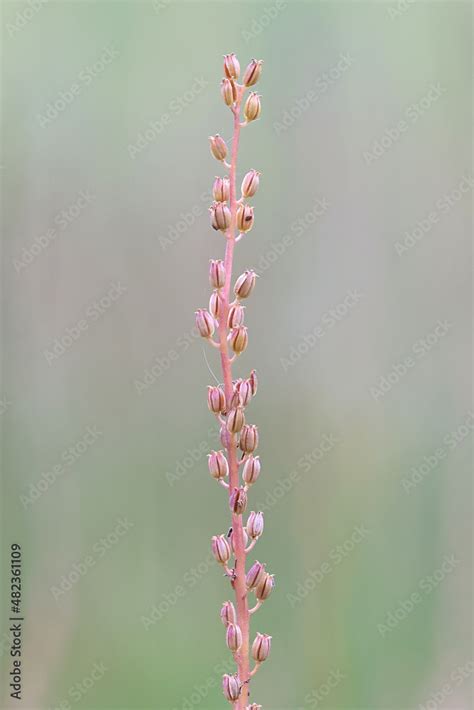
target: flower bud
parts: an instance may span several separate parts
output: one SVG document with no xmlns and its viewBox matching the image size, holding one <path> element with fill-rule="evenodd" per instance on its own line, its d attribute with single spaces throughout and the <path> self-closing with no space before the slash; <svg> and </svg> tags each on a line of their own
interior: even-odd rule
<svg viewBox="0 0 474 710">
<path fill-rule="evenodd" d="M 240 446 L 241 450 L 245 453 L 252 453 L 257 448 L 259 440 L 258 429 L 256 425 L 248 425 L 246 424 L 243 428 L 240 435 Z"/>
<path fill-rule="evenodd" d="M 234 329 L 231 334 L 230 341 L 233 351 L 237 354 L 242 353 L 246 348 L 248 344 L 248 334 L 246 326 L 240 326 Z"/>
<path fill-rule="evenodd" d="M 227 428 L 229 432 L 233 434 L 237 433 L 241 431 L 245 423 L 245 416 L 242 407 L 237 407 L 236 409 L 232 409 L 229 413 L 227 417 Z"/>
<path fill-rule="evenodd" d="M 235 624 L 237 620 L 237 616 L 235 608 L 231 601 L 226 601 L 222 606 L 220 613 L 221 619 L 225 626 L 229 624 Z"/>
<path fill-rule="evenodd" d="M 228 476 L 229 470 L 228 462 L 225 456 L 223 451 L 212 451 L 208 456 L 208 466 L 211 476 L 217 480 L 222 480 Z"/>
<path fill-rule="evenodd" d="M 229 505 L 232 512 L 240 516 L 245 511 L 247 504 L 247 494 L 243 488 L 234 488 L 230 496 L 229 501 Z"/>
<path fill-rule="evenodd" d="M 242 196 L 246 198 L 254 196 L 259 186 L 259 179 L 260 173 L 253 169 L 245 175 L 241 186 L 241 190 Z"/>
<path fill-rule="evenodd" d="M 252 645 L 252 655 L 253 659 L 257 662 L 261 662 L 265 661 L 268 657 L 270 652 L 271 646 L 271 641 L 272 637 L 265 634 L 257 633 L 255 639 Z"/>
<path fill-rule="evenodd" d="M 227 326 L 229 329 L 233 329 L 243 324 L 244 322 L 244 308 L 239 302 L 230 306 L 229 308 L 227 320 Z"/>
<path fill-rule="evenodd" d="M 229 403 L 228 404 L 228 409 L 229 411 L 233 409 L 235 409 L 242 406 L 242 403 L 239 394 L 234 384 L 234 387 L 232 395 Z"/>
<path fill-rule="evenodd" d="M 244 109 L 244 115 L 248 122 L 255 120 L 260 116 L 261 110 L 261 106 L 260 97 L 256 92 L 251 92 L 248 97 L 245 104 Z"/>
<path fill-rule="evenodd" d="M 240 232 L 248 232 L 252 228 L 254 220 L 254 208 L 246 204 L 241 204 L 238 208 L 236 218 L 237 227 Z"/>
<path fill-rule="evenodd" d="M 267 599 L 270 595 L 273 589 L 274 585 L 274 576 L 266 573 L 262 579 L 259 582 L 255 589 L 255 593 L 256 597 L 259 601 L 263 601 Z"/>
<path fill-rule="evenodd" d="M 213 184 L 213 197 L 216 202 L 225 202 L 229 200 L 230 194 L 230 185 L 229 178 L 225 177 L 216 177 Z"/>
<path fill-rule="evenodd" d="M 233 703 L 238 699 L 240 695 L 241 689 L 240 681 L 236 675 L 232 675 L 224 674 L 222 681 L 223 693 L 225 697 L 228 701 Z"/>
<path fill-rule="evenodd" d="M 240 299 L 247 298 L 250 294 L 255 286 L 256 278 L 256 273 L 252 270 L 247 270 L 239 276 L 235 283 L 234 288 L 234 292 L 236 296 Z"/>
<path fill-rule="evenodd" d="M 240 380 L 236 383 L 235 388 L 239 395 L 243 407 L 247 406 L 252 397 L 252 391 L 251 386 L 248 380 Z"/>
<path fill-rule="evenodd" d="M 209 280 L 211 287 L 218 289 L 223 288 L 225 284 L 226 274 L 224 264 L 222 260 L 211 260 L 209 270 Z"/>
<path fill-rule="evenodd" d="M 257 82 L 260 77 L 262 69 L 263 60 L 258 60 L 252 59 L 245 71 L 242 80 L 243 85 L 248 87 L 252 86 Z"/>
<path fill-rule="evenodd" d="M 205 338 L 210 338 L 213 334 L 215 329 L 215 325 L 214 320 L 210 313 L 204 309 L 200 309 L 195 313 L 196 317 L 196 326 L 201 336 Z"/>
<path fill-rule="evenodd" d="M 224 78 L 221 82 L 221 94 L 225 104 L 230 107 L 234 104 L 237 98 L 237 93 L 235 85 L 233 80 L 228 78 Z"/>
<path fill-rule="evenodd" d="M 225 410 L 225 396 L 224 392 L 221 387 L 215 386 L 208 386 L 208 406 L 211 412 L 217 414 Z"/>
<path fill-rule="evenodd" d="M 234 531 L 232 531 L 229 537 L 229 541 L 231 548 L 232 551 L 235 555 L 235 542 L 234 538 L 235 536 Z M 242 528 L 243 532 L 243 537 L 244 547 L 246 547 L 248 543 L 248 536 L 245 527 Z"/>
<path fill-rule="evenodd" d="M 223 311 L 224 301 L 222 296 L 219 290 L 214 290 L 210 297 L 209 305 L 209 309 L 214 318 L 219 319 Z"/>
<path fill-rule="evenodd" d="M 229 433 L 225 424 L 223 424 L 220 429 L 220 439 L 221 443 L 224 448 L 228 448 L 229 446 L 230 441 L 230 437 Z"/>
<path fill-rule="evenodd" d="M 254 589 L 256 586 L 266 575 L 265 565 L 257 561 L 249 569 L 246 575 L 246 585 L 248 589 Z"/>
<path fill-rule="evenodd" d="M 252 511 L 249 516 L 247 522 L 246 529 L 248 534 L 252 539 L 256 539 L 262 535 L 264 527 L 264 519 L 263 512 L 259 511 L 259 512 Z"/>
<path fill-rule="evenodd" d="M 217 562 L 221 564 L 225 564 L 229 561 L 231 554 L 231 550 L 228 541 L 224 535 L 217 536 L 213 536 L 212 539 L 212 546 L 211 544 L 213 554 Z"/>
<path fill-rule="evenodd" d="M 237 652 L 240 648 L 242 644 L 242 633 L 240 627 L 234 623 L 230 623 L 227 627 L 226 632 L 226 642 L 227 646 L 233 653 Z"/>
<path fill-rule="evenodd" d="M 252 391 L 252 395 L 255 396 L 257 392 L 258 386 L 258 382 L 257 375 L 255 370 L 252 370 L 249 378 L 248 381 L 251 387 Z"/>
<path fill-rule="evenodd" d="M 215 134 L 217 135 L 209 137 L 210 145 L 210 149 L 212 154 L 217 160 L 222 161 L 226 159 L 227 153 L 227 146 L 225 142 L 219 134 Z"/>
<path fill-rule="evenodd" d="M 246 462 L 245 462 L 242 474 L 243 480 L 247 485 L 252 485 L 256 481 L 260 474 L 261 466 L 260 461 L 258 456 L 256 457 L 250 456 Z"/>
<path fill-rule="evenodd" d="M 231 79 L 235 79 L 239 77 L 240 71 L 240 64 L 234 52 L 230 54 L 224 55 L 224 72 L 227 78 Z"/>
<path fill-rule="evenodd" d="M 231 220 L 231 214 L 230 210 L 226 204 L 221 202 L 215 202 L 209 209 L 211 217 L 211 223 L 212 227 L 216 230 L 220 230 L 225 232 L 230 226 Z"/>
</svg>

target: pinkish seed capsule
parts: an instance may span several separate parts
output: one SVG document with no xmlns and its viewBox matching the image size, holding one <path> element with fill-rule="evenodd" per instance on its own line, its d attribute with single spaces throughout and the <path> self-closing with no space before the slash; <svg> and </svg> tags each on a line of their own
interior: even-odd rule
<svg viewBox="0 0 474 710">
<path fill-rule="evenodd" d="M 217 386 L 208 386 L 208 406 L 211 412 L 217 414 L 225 410 L 225 396 L 224 392 L 222 388 Z"/>
<path fill-rule="evenodd" d="M 252 270 L 247 270 L 238 277 L 234 286 L 234 292 L 238 299 L 242 299 L 247 298 L 251 293 L 255 285 L 256 279 L 256 273 Z"/>
<path fill-rule="evenodd" d="M 228 462 L 225 456 L 223 451 L 212 451 L 208 456 L 208 466 L 211 476 L 217 480 L 222 480 L 228 476 L 229 470 Z"/>
<path fill-rule="evenodd" d="M 244 465 L 242 475 L 244 482 L 248 485 L 252 485 L 256 481 L 260 474 L 261 468 L 260 460 L 258 456 L 256 457 L 250 456 Z"/>
<path fill-rule="evenodd" d="M 240 71 L 240 65 L 235 53 L 231 53 L 224 56 L 224 72 L 227 78 L 231 79 L 235 79 L 239 77 Z"/>
<path fill-rule="evenodd" d="M 216 202 L 225 202 L 229 200 L 230 194 L 230 185 L 229 178 L 225 177 L 216 177 L 213 184 L 213 197 Z"/>
<path fill-rule="evenodd" d="M 227 155 L 227 146 L 225 142 L 219 134 L 214 135 L 209 137 L 210 144 L 210 148 L 212 155 L 219 161 L 224 161 Z"/>
<path fill-rule="evenodd" d="M 231 214 L 230 210 L 226 204 L 219 202 L 215 202 L 209 209 L 211 217 L 211 223 L 212 227 L 216 230 L 220 230 L 224 232 L 229 228 L 231 221 Z"/>
<path fill-rule="evenodd" d="M 235 624 L 237 620 L 237 616 L 235 608 L 231 601 L 227 601 L 223 603 L 220 614 L 221 619 L 225 626 L 231 623 Z"/>
<path fill-rule="evenodd" d="M 233 79 L 225 78 L 221 82 L 221 94 L 225 104 L 230 107 L 234 104 L 237 98 L 237 93 L 235 85 Z"/>
<path fill-rule="evenodd" d="M 249 590 L 254 589 L 259 582 L 264 578 L 266 574 L 265 565 L 257 561 L 256 561 L 249 569 L 246 575 L 246 585 Z"/>
<path fill-rule="evenodd" d="M 227 428 L 229 432 L 233 434 L 237 433 L 241 431 L 245 423 L 245 416 L 242 407 L 238 407 L 230 411 L 227 417 Z"/>
<path fill-rule="evenodd" d="M 215 326 L 214 319 L 208 311 L 204 309 L 200 309 L 195 313 L 196 317 L 196 326 L 201 336 L 205 338 L 208 338 L 212 336 L 215 330 Z"/>
<path fill-rule="evenodd" d="M 211 295 L 209 303 L 209 310 L 214 317 L 217 321 L 221 316 L 223 312 L 224 305 L 224 301 L 220 291 L 216 289 Z"/>
<path fill-rule="evenodd" d="M 248 87 L 252 86 L 257 82 L 260 77 L 262 69 L 263 60 L 258 60 L 252 59 L 245 71 L 242 80 L 243 85 Z"/>
<path fill-rule="evenodd" d="M 227 449 L 229 448 L 230 440 L 230 435 L 225 424 L 223 424 L 220 429 L 220 440 L 223 447 Z"/>
<path fill-rule="evenodd" d="M 233 351 L 237 354 L 241 354 L 246 348 L 248 344 L 248 334 L 246 326 L 240 326 L 232 331 L 230 341 Z"/>
<path fill-rule="evenodd" d="M 224 264 L 222 260 L 211 260 L 209 270 L 209 280 L 211 287 L 218 289 L 223 288 L 225 284 L 226 274 Z"/>
<path fill-rule="evenodd" d="M 222 681 L 223 694 L 228 701 L 233 703 L 238 700 L 241 692 L 241 685 L 239 680 L 236 675 L 232 675 L 224 674 Z"/>
<path fill-rule="evenodd" d="M 255 591 L 256 598 L 260 601 L 266 600 L 270 595 L 273 590 L 274 586 L 274 576 L 266 573 L 256 586 Z"/>
<path fill-rule="evenodd" d="M 226 632 L 226 643 L 228 648 L 233 652 L 237 652 L 240 648 L 242 644 L 242 633 L 240 627 L 234 623 L 230 623 L 227 627 Z"/>
<path fill-rule="evenodd" d="M 248 425 L 246 424 L 243 428 L 240 435 L 240 446 L 241 450 L 245 453 L 253 453 L 257 447 L 259 442 L 258 429 L 256 425 Z"/>
<path fill-rule="evenodd" d="M 258 386 L 258 382 L 257 375 L 255 370 L 252 370 L 252 371 L 248 380 L 252 390 L 252 395 L 255 396 L 257 392 Z"/>
<path fill-rule="evenodd" d="M 231 551 L 229 543 L 224 535 L 217 536 L 213 536 L 211 545 L 214 556 L 217 562 L 221 564 L 226 564 L 229 560 L 231 555 Z"/>
<path fill-rule="evenodd" d="M 263 512 L 259 511 L 259 512 L 252 511 L 249 516 L 247 522 L 246 529 L 248 534 L 252 539 L 256 539 L 260 537 L 263 532 L 264 528 L 264 519 Z"/>
<path fill-rule="evenodd" d="M 244 308 L 239 302 L 230 306 L 228 313 L 227 322 L 227 326 L 229 329 L 233 329 L 243 324 L 244 322 Z"/>
<path fill-rule="evenodd" d="M 241 186 L 241 190 L 242 196 L 246 198 L 254 196 L 259 186 L 259 179 L 260 173 L 253 169 L 245 175 Z"/>
<path fill-rule="evenodd" d="M 248 380 L 239 380 L 235 386 L 235 388 L 239 395 L 243 407 L 247 406 L 252 397 L 252 391 L 251 386 Z"/>
<path fill-rule="evenodd" d="M 242 488 L 234 488 L 230 496 L 229 501 L 229 505 L 232 512 L 240 516 L 245 511 L 247 504 L 247 496 L 246 491 Z"/>
<path fill-rule="evenodd" d="M 261 110 L 261 105 L 260 96 L 255 92 L 251 92 L 248 97 L 245 104 L 244 109 L 244 115 L 248 122 L 255 120 L 260 116 Z"/>
<path fill-rule="evenodd" d="M 236 217 L 237 227 L 240 232 L 246 232 L 250 231 L 253 225 L 254 221 L 254 208 L 250 206 L 245 204 L 241 204 L 238 208 Z"/>
<path fill-rule="evenodd" d="M 261 662 L 265 661 L 268 657 L 270 652 L 271 646 L 271 641 L 272 637 L 265 634 L 257 633 L 254 641 L 252 645 L 252 655 L 253 659 L 257 662 Z"/>
</svg>

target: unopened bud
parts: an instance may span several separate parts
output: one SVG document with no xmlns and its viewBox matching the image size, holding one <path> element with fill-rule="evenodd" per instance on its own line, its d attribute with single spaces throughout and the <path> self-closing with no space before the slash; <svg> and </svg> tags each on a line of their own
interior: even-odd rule
<svg viewBox="0 0 474 710">
<path fill-rule="evenodd" d="M 211 412 L 217 414 L 225 410 L 225 396 L 224 392 L 221 387 L 215 386 L 208 386 L 208 406 Z"/>
<path fill-rule="evenodd" d="M 252 539 L 256 539 L 262 535 L 264 528 L 264 519 L 263 512 L 259 511 L 259 512 L 252 511 L 249 516 L 247 522 L 246 529 L 248 534 Z"/>
<path fill-rule="evenodd" d="M 227 627 L 226 634 L 226 643 L 228 648 L 234 653 L 239 650 L 242 644 L 242 633 L 240 627 L 234 623 L 230 623 Z"/>
<path fill-rule="evenodd" d="M 225 456 L 223 451 L 212 451 L 208 456 L 208 466 L 211 476 L 217 480 L 222 480 L 228 476 L 229 470 L 228 462 Z"/>
<path fill-rule="evenodd" d="M 246 326 L 240 326 L 234 329 L 231 334 L 230 341 L 233 351 L 237 354 L 242 353 L 246 348 L 248 344 L 248 334 Z"/>
<path fill-rule="evenodd" d="M 252 655 L 253 659 L 257 662 L 261 662 L 265 661 L 268 657 L 270 652 L 271 646 L 271 641 L 272 637 L 268 635 L 259 633 L 257 631 L 256 637 L 252 645 Z"/>
<path fill-rule="evenodd" d="M 250 456 L 244 465 L 242 475 L 244 482 L 248 485 L 252 485 L 256 481 L 260 474 L 261 468 L 260 460 L 258 456 L 256 457 Z"/>
<path fill-rule="evenodd" d="M 230 496 L 229 501 L 229 505 L 232 512 L 240 516 L 245 511 L 247 504 L 247 496 L 246 491 L 242 488 L 234 488 Z"/>
<path fill-rule="evenodd" d="M 255 286 L 256 278 L 256 273 L 252 270 L 247 270 L 238 277 L 234 286 L 234 292 L 236 296 L 240 299 L 247 298 L 250 294 Z"/>
<path fill-rule="evenodd" d="M 230 226 L 231 220 L 231 214 L 230 210 L 226 204 L 221 202 L 216 202 L 209 208 L 211 219 L 211 223 L 212 227 L 216 230 L 220 230 L 225 232 Z"/>
<path fill-rule="evenodd" d="M 217 562 L 221 564 L 225 564 L 229 561 L 231 554 L 231 550 L 228 541 L 224 535 L 217 536 L 213 536 L 212 539 L 212 546 L 211 544 L 213 554 Z"/>
<path fill-rule="evenodd" d="M 243 324 L 244 322 L 244 308 L 239 302 L 230 306 L 229 308 L 227 320 L 227 326 L 229 329 L 233 329 Z"/>
<path fill-rule="evenodd" d="M 220 439 L 221 443 L 224 448 L 228 448 L 230 443 L 230 435 L 225 424 L 223 424 L 220 429 Z"/>
<path fill-rule="evenodd" d="M 258 382 L 257 375 L 255 370 L 252 370 L 252 371 L 248 380 L 249 383 L 252 389 L 252 395 L 255 396 L 257 392 L 258 386 Z"/>
<path fill-rule="evenodd" d="M 234 104 L 237 98 L 237 93 L 235 85 L 233 79 L 225 78 L 221 82 L 221 94 L 226 105 L 230 107 Z"/>
<path fill-rule="evenodd" d="M 240 232 L 248 232 L 252 228 L 254 221 L 254 208 L 246 204 L 241 204 L 238 208 L 236 217 L 237 227 Z"/>
<path fill-rule="evenodd" d="M 241 690 L 241 685 L 239 680 L 236 675 L 232 675 L 224 674 L 222 681 L 223 694 L 228 701 L 233 703 L 239 698 Z"/>
<path fill-rule="evenodd" d="M 247 406 L 252 397 L 252 391 L 251 386 L 248 380 L 240 380 L 236 383 L 235 388 L 239 395 L 243 407 Z"/>
<path fill-rule="evenodd" d="M 231 601 L 226 601 L 222 606 L 220 613 L 221 619 L 225 626 L 229 624 L 236 624 L 237 616 L 235 608 Z"/>
<path fill-rule="evenodd" d="M 210 285 L 214 288 L 218 289 L 223 288 L 225 284 L 226 274 L 224 264 L 222 260 L 211 260 L 209 270 L 209 277 Z"/>
<path fill-rule="evenodd" d="M 243 428 L 240 437 L 240 446 L 241 450 L 245 453 L 252 453 L 257 448 L 259 440 L 258 429 L 256 425 L 248 425 L 246 424 Z"/>
<path fill-rule="evenodd" d="M 259 186 L 259 179 L 260 173 L 253 169 L 245 175 L 241 186 L 241 190 L 242 196 L 246 198 L 254 196 Z"/>
<path fill-rule="evenodd" d="M 258 80 L 261 74 L 262 68 L 263 60 L 258 60 L 252 59 L 245 71 L 242 80 L 243 85 L 249 87 L 254 85 Z"/>
<path fill-rule="evenodd" d="M 216 177 L 213 184 L 213 197 L 216 202 L 225 202 L 229 200 L 230 194 L 230 185 L 229 178 L 225 177 Z"/>
<path fill-rule="evenodd" d="M 260 115 L 261 111 L 261 106 L 260 97 L 256 92 L 251 92 L 248 97 L 245 104 L 244 109 L 244 113 L 245 117 L 249 122 L 257 119 Z"/>
<path fill-rule="evenodd" d="M 274 586 L 274 576 L 267 573 L 265 575 L 259 582 L 255 589 L 255 593 L 256 597 L 259 601 L 263 601 L 267 599 L 270 595 L 273 590 Z"/>
<path fill-rule="evenodd" d="M 246 575 L 246 583 L 247 589 L 254 589 L 256 586 L 266 575 L 265 565 L 257 561 L 249 569 Z"/>
<path fill-rule="evenodd" d="M 224 301 L 222 296 L 219 290 L 214 290 L 210 297 L 209 305 L 209 309 L 214 318 L 219 319 L 223 311 Z"/>
<path fill-rule="evenodd" d="M 226 159 L 227 153 L 227 147 L 225 142 L 219 134 L 214 135 L 209 137 L 210 145 L 210 149 L 212 154 L 217 160 L 222 161 Z"/>
<path fill-rule="evenodd" d="M 202 337 L 207 338 L 211 337 L 214 333 L 215 327 L 214 319 L 208 311 L 204 309 L 200 309 L 195 313 L 196 319 L 196 326 L 199 332 Z"/>
<path fill-rule="evenodd" d="M 245 416 L 242 407 L 238 407 L 230 411 L 227 417 L 227 428 L 229 432 L 234 434 L 241 431 L 245 423 Z"/>
<path fill-rule="evenodd" d="M 234 52 L 230 54 L 224 55 L 224 72 L 227 78 L 231 79 L 235 79 L 239 77 L 240 71 L 240 64 Z"/>
</svg>

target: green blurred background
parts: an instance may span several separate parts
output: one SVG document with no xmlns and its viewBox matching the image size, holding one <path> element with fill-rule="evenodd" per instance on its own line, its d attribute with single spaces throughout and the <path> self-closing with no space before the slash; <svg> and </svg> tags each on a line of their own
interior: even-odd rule
<svg viewBox="0 0 474 710">
<path fill-rule="evenodd" d="M 208 192 L 219 167 L 209 154 L 207 136 L 217 132 L 230 139 L 230 116 L 219 95 L 223 53 L 235 50 L 244 66 L 253 57 L 264 58 L 261 120 L 242 132 L 239 176 L 252 166 L 262 171 L 254 229 L 237 248 L 236 273 L 254 266 L 261 276 L 246 311 L 251 344 L 235 368 L 240 377 L 256 367 L 262 385 L 247 418 L 260 427 L 263 474 L 252 492 L 250 508 L 266 510 L 266 530 L 255 554 L 276 574 L 276 591 L 253 620 L 253 629 L 273 635 L 272 656 L 253 681 L 252 700 L 274 710 L 308 708 L 359 709 L 470 708 L 472 703 L 471 522 L 471 137 L 472 6 L 466 2 L 102 2 L 3 2 L 3 355 L 1 421 L 3 437 L 2 516 L 2 708 L 21 705 L 9 697 L 8 570 L 10 544 L 22 544 L 24 584 L 23 708 L 188 710 L 221 708 L 220 674 L 231 667 L 218 612 L 230 589 L 209 556 L 210 536 L 227 530 L 229 516 L 224 493 L 207 475 L 206 452 L 219 444 L 205 402 L 206 385 L 213 381 L 193 325 L 194 309 L 207 306 L 207 260 L 223 256 L 224 239 L 208 227 Z M 217 354 L 206 350 L 210 368 L 218 374 Z"/>
</svg>

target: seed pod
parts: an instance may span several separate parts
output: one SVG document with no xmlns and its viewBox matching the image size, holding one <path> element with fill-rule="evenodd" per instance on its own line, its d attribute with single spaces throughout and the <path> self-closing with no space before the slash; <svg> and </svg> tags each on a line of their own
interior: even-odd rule
<svg viewBox="0 0 474 710">
<path fill-rule="evenodd" d="M 260 173 L 253 169 L 245 175 L 241 186 L 241 190 L 242 196 L 246 198 L 254 196 L 259 186 L 259 179 Z"/>
<path fill-rule="evenodd" d="M 249 516 L 247 522 L 246 529 L 248 534 L 252 539 L 256 539 L 260 537 L 263 532 L 264 526 L 264 519 L 263 512 L 259 511 L 259 512 L 252 511 Z"/>
<path fill-rule="evenodd" d="M 259 601 L 263 601 L 267 599 L 270 595 L 273 590 L 274 586 L 274 576 L 266 573 L 262 579 L 259 582 L 255 589 L 255 593 L 256 597 Z"/>
<path fill-rule="evenodd" d="M 230 441 L 230 437 L 229 433 L 225 424 L 223 424 L 220 429 L 220 440 L 223 447 L 227 449 L 229 446 Z"/>
<path fill-rule="evenodd" d="M 268 657 L 270 652 L 271 646 L 271 641 L 272 637 L 265 634 L 262 634 L 257 632 L 256 637 L 252 645 L 252 655 L 253 659 L 257 662 L 261 662 L 265 661 Z"/>
<path fill-rule="evenodd" d="M 260 461 L 258 456 L 256 457 L 250 456 L 246 462 L 245 462 L 242 474 L 243 481 L 248 485 L 252 485 L 256 481 L 260 474 L 261 466 Z"/>
<path fill-rule="evenodd" d="M 242 644 L 242 634 L 241 630 L 239 626 L 233 623 L 229 623 L 226 630 L 226 642 L 227 646 L 233 653 L 237 652 L 240 648 Z"/>
<path fill-rule="evenodd" d="M 219 319 L 223 311 L 224 301 L 221 294 L 219 290 L 215 289 L 211 295 L 209 303 L 209 310 L 214 317 L 214 318 Z"/>
<path fill-rule="evenodd" d="M 241 354 L 246 348 L 248 344 L 248 334 L 246 326 L 240 326 L 234 329 L 231 334 L 230 341 L 233 351 L 237 354 Z"/>
<path fill-rule="evenodd" d="M 209 209 L 211 217 L 211 223 L 212 227 L 216 230 L 220 230 L 224 232 L 230 227 L 231 219 L 231 214 L 230 210 L 226 204 L 221 202 L 215 202 Z"/>
<path fill-rule="evenodd" d="M 248 97 L 245 104 L 244 109 L 244 115 L 248 122 L 255 120 L 260 116 L 261 111 L 261 107 L 260 96 L 255 92 L 251 92 Z"/>
<path fill-rule="evenodd" d="M 233 80 L 228 78 L 224 78 L 221 82 L 221 94 L 223 98 L 225 104 L 230 107 L 234 104 L 237 98 L 237 93 L 235 85 Z"/>
<path fill-rule="evenodd" d="M 246 583 L 247 589 L 254 589 L 256 586 L 266 575 L 265 565 L 257 561 L 249 569 L 246 575 Z"/>
<path fill-rule="evenodd" d="M 224 55 L 224 72 L 227 78 L 231 79 L 235 79 L 239 77 L 240 71 L 240 64 L 234 52 L 230 54 Z"/>
<path fill-rule="evenodd" d="M 222 681 L 223 693 L 225 697 L 228 701 L 233 703 L 239 698 L 241 691 L 241 685 L 239 680 L 236 675 L 232 675 L 224 674 Z"/>
<path fill-rule="evenodd" d="M 229 470 L 228 462 L 225 456 L 223 451 L 212 451 L 208 456 L 208 466 L 211 476 L 217 480 L 222 480 L 228 476 Z"/>
<path fill-rule="evenodd" d="M 220 614 L 221 619 L 225 626 L 229 624 L 236 624 L 237 616 L 235 608 L 231 601 L 227 601 L 223 603 Z"/>
<path fill-rule="evenodd" d="M 232 409 L 228 414 L 227 419 L 227 428 L 229 432 L 233 434 L 237 433 L 241 431 L 245 423 L 245 416 L 242 407 L 237 407 L 236 409 Z"/>
<path fill-rule="evenodd" d="M 252 453 L 257 448 L 259 440 L 258 429 L 256 425 L 248 425 L 246 424 L 243 428 L 240 437 L 240 446 L 241 450 L 245 453 Z"/>
<path fill-rule="evenodd" d="M 218 289 L 223 288 L 225 284 L 226 274 L 224 264 L 222 260 L 211 260 L 209 270 L 209 280 L 211 287 Z"/>
<path fill-rule="evenodd" d="M 221 564 L 225 564 L 229 561 L 231 554 L 229 543 L 224 535 L 220 535 L 218 536 L 213 536 L 212 539 L 212 546 L 211 544 L 213 554 L 217 562 Z"/>
<path fill-rule="evenodd" d="M 262 69 L 263 60 L 258 60 L 252 59 L 245 71 L 242 80 L 243 85 L 248 87 L 252 86 L 257 82 L 260 77 Z"/>
<path fill-rule="evenodd" d="M 239 276 L 235 283 L 234 288 L 234 292 L 238 299 L 242 299 L 247 298 L 251 293 L 255 285 L 256 279 L 256 273 L 252 270 L 247 270 Z"/>
<path fill-rule="evenodd" d="M 244 308 L 239 302 L 230 306 L 229 308 L 227 320 L 227 326 L 229 329 L 233 329 L 243 324 L 244 322 Z"/>
<path fill-rule="evenodd" d="M 211 412 L 217 414 L 225 410 L 225 396 L 224 392 L 222 388 L 217 386 L 208 386 L 208 406 Z"/>
<path fill-rule="evenodd" d="M 246 232 L 250 231 L 253 225 L 254 221 L 254 208 L 250 206 L 245 204 L 241 204 L 238 208 L 236 218 L 237 223 L 237 227 L 240 232 Z"/>
<path fill-rule="evenodd" d="M 225 202 L 229 200 L 230 194 L 230 183 L 229 178 L 225 177 L 216 177 L 213 184 L 213 197 L 216 202 Z"/>
<path fill-rule="evenodd" d="M 210 313 L 204 309 L 200 309 L 195 313 L 196 317 L 196 326 L 201 336 L 205 338 L 210 338 L 213 334 L 215 329 L 215 325 L 214 320 Z"/>
<path fill-rule="evenodd" d="M 258 382 L 257 375 L 255 370 L 252 370 L 249 378 L 248 381 L 251 387 L 252 391 L 252 395 L 255 396 L 257 392 L 258 386 Z"/>
<path fill-rule="evenodd" d="M 224 161 L 227 155 L 227 147 L 225 142 L 219 134 L 214 135 L 209 137 L 210 144 L 210 148 L 212 155 L 219 161 Z"/>
<path fill-rule="evenodd" d="M 243 488 L 234 488 L 230 496 L 229 501 L 229 505 L 232 512 L 240 516 L 245 511 L 247 504 L 247 494 Z"/>
<path fill-rule="evenodd" d="M 237 390 L 235 384 L 234 387 L 232 395 L 229 403 L 227 408 L 229 411 L 233 409 L 235 409 L 242 406 L 242 404 L 239 393 Z"/>
<path fill-rule="evenodd" d="M 235 541 L 234 539 L 235 535 L 233 529 L 229 537 L 229 541 L 231 548 L 232 551 L 235 555 Z M 248 535 L 246 531 L 245 527 L 242 528 L 243 532 L 243 537 L 244 547 L 246 547 L 248 543 Z"/>
<path fill-rule="evenodd" d="M 239 395 L 243 407 L 247 406 L 252 397 L 252 389 L 250 384 L 248 380 L 239 380 L 235 387 L 235 388 Z"/>
</svg>

